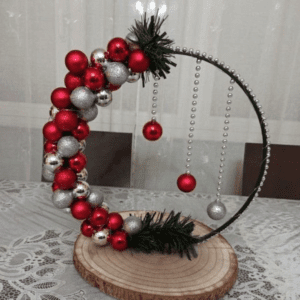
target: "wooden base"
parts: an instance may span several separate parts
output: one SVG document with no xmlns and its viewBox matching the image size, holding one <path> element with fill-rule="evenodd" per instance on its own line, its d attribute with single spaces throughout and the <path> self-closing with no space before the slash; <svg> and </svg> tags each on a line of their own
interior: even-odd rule
<svg viewBox="0 0 300 300">
<path fill-rule="evenodd" d="M 139 253 L 134 253 L 128 249 L 122 252 L 115 250 L 109 245 L 103 247 L 99 247 L 94 244 L 91 238 L 79 235 L 75 244 L 74 251 L 74 263 L 75 267 L 85 280 L 105 293 L 118 299 L 135 300 L 166 300 L 183 299 L 187 300 L 202 299 L 217 299 L 221 297 L 232 288 L 236 280 L 238 271 L 238 265 L 237 258 L 234 251 L 225 239 L 219 235 L 202 244 L 197 246 L 198 257 L 189 261 L 186 257 L 182 258 L 177 254 L 163 254 L 155 253 L 151 254 Z M 195 227 L 193 234 L 198 235 L 204 235 L 212 230 L 197 220 L 193 220 Z M 144 216 L 146 212 L 142 211 L 128 211 L 120 213 L 124 219 L 129 216 L 129 213 L 138 216 Z"/>
</svg>

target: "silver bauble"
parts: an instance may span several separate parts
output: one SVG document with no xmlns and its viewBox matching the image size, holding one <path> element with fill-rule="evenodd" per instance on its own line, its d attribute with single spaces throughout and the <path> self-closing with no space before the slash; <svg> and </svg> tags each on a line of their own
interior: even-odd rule
<svg viewBox="0 0 300 300">
<path fill-rule="evenodd" d="M 71 212 L 71 208 L 67 207 L 67 208 L 62 209 L 63 212 L 67 214 L 70 214 Z"/>
<path fill-rule="evenodd" d="M 220 201 L 215 200 L 215 201 L 209 204 L 207 208 L 207 213 L 210 218 L 214 220 L 221 220 L 226 214 L 226 208 L 224 204 Z"/>
<path fill-rule="evenodd" d="M 78 114 L 80 118 L 88 122 L 92 121 L 97 118 L 98 112 L 98 108 L 94 103 L 92 106 L 88 108 L 83 110 L 83 109 L 78 111 Z"/>
<path fill-rule="evenodd" d="M 91 54 L 91 61 L 93 64 L 94 65 L 99 65 L 99 63 L 102 67 L 104 71 L 105 70 L 107 65 L 108 61 L 105 57 L 105 50 L 101 48 L 96 48 Z"/>
<path fill-rule="evenodd" d="M 130 50 L 132 51 L 140 48 L 138 44 L 138 39 L 136 35 L 132 32 L 128 33 L 125 39 L 125 40 L 127 43 Z"/>
<path fill-rule="evenodd" d="M 127 82 L 132 83 L 133 83 L 139 80 L 140 76 L 140 73 L 134 73 L 130 72 L 130 75 L 128 77 Z"/>
<path fill-rule="evenodd" d="M 86 148 L 86 141 L 85 140 L 81 140 L 79 143 L 79 151 L 83 152 Z"/>
<path fill-rule="evenodd" d="M 54 172 L 52 172 L 44 167 L 42 169 L 42 175 L 45 180 L 48 181 L 52 182 L 54 180 L 54 176 L 55 176 Z"/>
<path fill-rule="evenodd" d="M 136 234 L 136 233 L 140 232 L 140 231 L 142 227 L 142 223 L 141 219 L 135 216 L 129 216 L 124 220 L 123 229 L 130 235 Z"/>
<path fill-rule="evenodd" d="M 108 244 L 107 238 L 108 238 L 110 231 L 106 228 L 96 232 L 92 235 L 92 239 L 95 244 L 99 246 L 106 246 L 104 245 Z"/>
<path fill-rule="evenodd" d="M 77 179 L 80 181 L 87 181 L 88 177 L 88 173 L 85 167 L 84 169 L 82 169 L 79 173 L 75 174 L 77 175 Z"/>
<path fill-rule="evenodd" d="M 60 139 L 57 144 L 58 153 L 63 157 L 70 157 L 74 155 L 78 152 L 79 148 L 79 143 L 76 138 L 75 138 L 72 136 L 65 136 Z"/>
<path fill-rule="evenodd" d="M 62 209 L 67 208 L 70 206 L 73 200 L 73 195 L 72 191 L 66 190 L 58 190 L 60 189 L 56 190 L 55 191 L 52 195 L 52 201 L 55 207 Z"/>
<path fill-rule="evenodd" d="M 129 71 L 125 65 L 119 62 L 111 62 L 107 64 L 107 67 L 105 71 L 104 72 L 108 81 L 114 85 L 121 85 L 126 82 L 127 79 L 129 75 Z"/>
<path fill-rule="evenodd" d="M 54 120 L 54 119 L 56 115 L 58 111 L 59 113 L 59 111 L 56 107 L 52 105 L 49 111 L 50 119 L 50 120 Z"/>
<path fill-rule="evenodd" d="M 87 202 L 89 202 L 93 208 L 96 207 L 101 206 L 104 200 L 104 195 L 101 191 L 95 190 L 91 190 L 89 197 L 87 198 Z"/>
<path fill-rule="evenodd" d="M 77 198 L 82 196 L 87 197 L 88 197 L 90 193 L 90 189 L 89 184 L 85 181 L 77 181 L 73 190 L 73 194 L 74 198 Z"/>
<path fill-rule="evenodd" d="M 109 105 L 112 101 L 112 92 L 109 90 L 102 90 L 96 94 L 96 104 L 102 107 L 105 107 Z"/>
<path fill-rule="evenodd" d="M 91 107 L 94 103 L 95 99 L 95 95 L 91 90 L 86 87 L 82 86 L 80 86 L 73 90 L 70 96 L 70 99 L 73 105 L 80 109 L 87 109 Z"/>
<path fill-rule="evenodd" d="M 104 208 L 109 214 L 109 207 L 107 203 L 105 202 L 103 202 L 101 206 L 101 208 Z"/>
<path fill-rule="evenodd" d="M 59 167 L 63 165 L 64 161 L 58 153 L 46 153 L 43 159 L 43 167 L 48 170 L 52 172 L 55 172 Z"/>
</svg>

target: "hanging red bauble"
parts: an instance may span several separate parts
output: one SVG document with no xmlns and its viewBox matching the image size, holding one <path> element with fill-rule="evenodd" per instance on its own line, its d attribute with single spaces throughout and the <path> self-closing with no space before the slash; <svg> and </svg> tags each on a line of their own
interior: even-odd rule
<svg viewBox="0 0 300 300">
<path fill-rule="evenodd" d="M 43 134 L 46 139 L 52 142 L 57 142 L 62 136 L 62 132 L 54 121 L 50 121 L 46 123 L 43 128 Z"/>
<path fill-rule="evenodd" d="M 65 58 L 65 62 L 66 66 L 70 72 L 76 75 L 79 75 L 83 73 L 84 71 L 88 66 L 88 60 L 86 56 L 82 51 L 76 50 L 72 50 L 67 54 Z"/>
<path fill-rule="evenodd" d="M 55 173 L 54 182 L 58 185 L 59 189 L 65 190 L 74 188 L 77 179 L 77 175 L 76 174 L 72 169 L 68 168 L 62 168 Z"/>
<path fill-rule="evenodd" d="M 130 51 L 128 45 L 124 39 L 120 38 L 114 38 L 108 43 L 107 48 L 108 56 L 112 61 L 119 62 L 123 62 L 127 60 L 128 56 Z"/>
<path fill-rule="evenodd" d="M 68 73 L 67 73 L 64 79 L 65 84 L 67 89 L 71 92 L 72 91 L 76 88 L 83 85 L 83 81 L 81 76 L 76 76 L 70 72 Z"/>
<path fill-rule="evenodd" d="M 57 190 L 58 188 L 59 190 L 59 187 L 57 183 L 53 182 L 52 185 L 52 190 L 53 192 Z"/>
<path fill-rule="evenodd" d="M 79 121 L 77 126 L 78 127 L 73 130 L 72 131 L 72 135 L 79 141 L 80 141 L 87 138 L 90 132 L 90 130 L 89 126 L 85 120 L 79 119 Z"/>
<path fill-rule="evenodd" d="M 85 86 L 94 91 L 98 91 L 103 87 L 104 87 L 106 79 L 104 73 L 99 69 L 92 67 L 90 67 L 86 69 L 83 75 L 83 82 Z"/>
<path fill-rule="evenodd" d="M 110 237 L 109 241 L 112 246 L 115 250 L 123 251 L 123 250 L 127 249 L 128 245 L 127 236 L 128 238 L 128 233 L 122 230 L 121 230 L 113 233 Z"/>
<path fill-rule="evenodd" d="M 83 235 L 87 237 L 91 237 L 92 236 L 94 232 L 94 228 L 90 223 L 88 220 L 84 220 L 81 225 L 81 232 Z"/>
<path fill-rule="evenodd" d="M 70 100 L 70 94 L 69 90 L 63 87 L 59 87 L 61 88 L 57 88 L 52 92 L 51 97 L 51 101 L 56 108 L 60 109 L 69 108 L 71 105 L 72 104 Z"/>
<path fill-rule="evenodd" d="M 112 83 L 108 83 L 106 86 L 106 90 L 107 89 L 111 91 L 115 91 L 117 90 L 122 86 L 120 85 L 113 85 Z"/>
<path fill-rule="evenodd" d="M 68 163 L 69 167 L 74 171 L 77 173 L 78 173 L 85 167 L 87 163 L 87 159 L 85 155 L 81 152 L 79 150 L 79 152 L 70 158 L 69 157 Z"/>
<path fill-rule="evenodd" d="M 88 218 L 91 212 L 91 206 L 89 202 L 81 200 L 74 202 L 71 206 L 71 212 L 74 218 L 81 220 Z"/>
<path fill-rule="evenodd" d="M 184 192 L 190 192 L 194 190 L 196 186 L 196 180 L 193 175 L 185 173 L 179 176 L 177 181 L 177 185 L 180 190 Z"/>
<path fill-rule="evenodd" d="M 97 208 L 94 208 L 89 218 L 90 223 L 95 227 L 97 227 L 105 225 L 107 223 L 108 213 L 105 209 L 100 207 L 95 207 Z"/>
<path fill-rule="evenodd" d="M 44 144 L 44 149 L 45 153 L 56 153 L 57 151 L 57 144 L 51 141 L 46 141 Z"/>
<path fill-rule="evenodd" d="M 150 141 L 155 141 L 159 139 L 162 135 L 162 128 L 160 124 L 157 121 L 153 120 L 145 124 L 143 128 L 143 134 L 146 139 Z"/>
<path fill-rule="evenodd" d="M 123 225 L 124 222 L 122 216 L 118 213 L 110 213 L 108 216 L 106 225 L 107 227 L 108 228 L 112 230 L 116 230 L 120 229 Z"/>
<path fill-rule="evenodd" d="M 76 113 L 76 112 L 69 110 L 60 110 L 55 116 L 55 122 L 61 131 L 71 131 L 75 129 L 78 125 L 78 117 Z"/>
<path fill-rule="evenodd" d="M 140 73 L 144 72 L 149 68 L 150 64 L 150 60 L 148 56 L 146 55 L 144 51 L 137 49 L 139 50 L 135 50 L 130 53 L 128 61 L 128 66 L 131 70 L 132 72 L 136 73 Z"/>
</svg>

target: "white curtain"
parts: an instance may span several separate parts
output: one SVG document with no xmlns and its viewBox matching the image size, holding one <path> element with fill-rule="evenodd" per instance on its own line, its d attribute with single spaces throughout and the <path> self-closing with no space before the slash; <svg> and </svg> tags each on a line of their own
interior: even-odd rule
<svg viewBox="0 0 300 300">
<path fill-rule="evenodd" d="M 300 92 L 299 44 L 300 38 L 299 1 L 198 0 L 133 1 L 111 0 L 58 0 L 54 1 L 30 0 L 1 1 L 0 66 L 1 73 L 0 106 L 0 129 L 1 179 L 28 180 L 40 181 L 41 177 L 42 147 L 42 127 L 49 120 L 50 96 L 53 89 L 64 85 L 63 80 L 67 70 L 64 64 L 64 57 L 70 50 L 79 49 L 88 55 L 97 47 L 105 48 L 112 37 L 125 37 L 134 23 L 145 11 L 149 15 L 159 10 L 160 15 L 169 15 L 162 28 L 175 42 L 175 46 L 193 48 L 219 59 L 234 68 L 249 85 L 257 96 L 268 119 L 272 143 L 300 145 L 300 105 L 298 100 Z M 159 81 L 157 119 L 163 127 L 163 136 L 159 141 L 149 142 L 142 137 L 142 126 L 151 119 L 153 80 L 143 88 L 140 82 L 133 84 L 126 83 L 121 89 L 113 93 L 113 103 L 108 107 L 99 109 L 99 116 L 90 125 L 92 130 L 123 132 L 133 132 L 132 167 L 131 187 L 161 190 L 177 190 L 176 177 L 185 172 L 194 80 L 196 61 L 190 58 L 177 56 L 174 60 L 177 64 L 167 79 Z M 227 98 L 230 77 L 202 61 L 200 74 L 191 165 L 190 169 L 197 181 L 196 192 L 216 193 Z M 240 178 L 245 142 L 262 142 L 258 120 L 250 103 L 238 87 L 233 84 L 233 94 L 222 193 L 227 194 L 240 194 Z"/>
</svg>

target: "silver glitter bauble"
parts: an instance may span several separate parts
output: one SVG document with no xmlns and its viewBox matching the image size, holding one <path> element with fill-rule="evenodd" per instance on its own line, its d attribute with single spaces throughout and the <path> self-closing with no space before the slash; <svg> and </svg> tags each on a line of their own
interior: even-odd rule
<svg viewBox="0 0 300 300">
<path fill-rule="evenodd" d="M 66 190 L 58 190 L 60 189 L 56 190 L 55 191 L 52 195 L 52 201 L 55 207 L 59 208 L 60 209 L 66 208 L 70 206 L 73 200 L 73 195 L 72 191 Z"/>
<path fill-rule="evenodd" d="M 42 169 L 42 175 L 45 180 L 48 181 L 52 182 L 54 180 L 54 176 L 55 176 L 54 172 L 52 172 L 44 167 Z"/>
<path fill-rule="evenodd" d="M 70 99 L 73 105 L 80 109 L 87 109 L 91 107 L 94 103 L 95 99 L 95 95 L 91 90 L 86 87 L 80 86 L 73 90 L 70 96 Z"/>
<path fill-rule="evenodd" d="M 59 167 L 63 165 L 64 161 L 58 153 L 46 153 L 43 159 L 43 167 L 48 170 L 52 172 L 53 172 L 59 168 Z"/>
<path fill-rule="evenodd" d="M 142 227 L 142 223 L 141 219 L 135 216 L 129 216 L 124 220 L 123 229 L 130 235 L 136 234 L 136 233 L 140 232 L 140 231 Z"/>
<path fill-rule="evenodd" d="M 75 174 L 77 175 L 77 179 L 80 181 L 87 181 L 88 177 L 88 173 L 85 167 L 84 169 L 82 169 L 79 173 Z"/>
<path fill-rule="evenodd" d="M 101 206 L 101 208 L 104 208 L 109 214 L 109 207 L 107 203 L 105 202 L 103 202 Z"/>
<path fill-rule="evenodd" d="M 105 229 L 96 232 L 92 235 L 92 239 L 95 244 L 99 246 L 104 246 L 109 243 L 108 242 L 107 239 L 110 233 L 108 229 L 105 228 Z"/>
<path fill-rule="evenodd" d="M 89 184 L 85 181 L 78 181 L 77 183 L 76 181 L 75 188 L 73 190 L 73 194 L 74 198 L 77 198 L 82 196 L 87 197 L 89 196 L 90 192 L 90 188 Z"/>
<path fill-rule="evenodd" d="M 72 136 L 65 136 L 60 139 L 57 144 L 58 153 L 63 157 L 70 157 L 74 155 L 78 152 L 79 148 L 79 143 L 76 138 L 75 138 Z"/>
<path fill-rule="evenodd" d="M 84 120 L 88 122 L 92 121 L 97 118 L 98 112 L 98 108 L 94 103 L 92 106 L 88 108 L 83 110 L 79 110 L 78 113 L 79 117 Z"/>
<path fill-rule="evenodd" d="M 102 90 L 96 94 L 96 104 L 102 107 L 105 107 L 109 105 L 112 101 L 112 92 L 109 90 Z"/>
<path fill-rule="evenodd" d="M 50 120 L 54 120 L 54 119 L 56 115 L 58 111 L 59 113 L 59 111 L 56 107 L 52 105 L 49 111 L 50 119 Z"/>
<path fill-rule="evenodd" d="M 224 204 L 222 202 L 215 200 L 215 201 L 209 204 L 207 208 L 207 213 L 210 218 L 214 220 L 221 220 L 226 214 L 226 208 Z"/>
<path fill-rule="evenodd" d="M 86 141 L 85 140 L 81 140 L 79 143 L 79 151 L 83 152 L 86 148 Z"/>
<path fill-rule="evenodd" d="M 129 75 L 129 71 L 125 65 L 119 62 L 111 62 L 107 64 L 107 67 L 105 71 L 104 72 L 108 81 L 114 85 L 121 85 L 126 82 L 127 79 Z"/>
<path fill-rule="evenodd" d="M 138 39 L 136 35 L 132 32 L 131 32 L 127 34 L 125 40 L 127 42 L 128 46 L 131 51 L 138 49 L 140 49 L 140 48 L 138 44 Z"/>
<path fill-rule="evenodd" d="M 104 200 L 104 194 L 100 191 L 95 190 L 91 190 L 89 197 L 87 198 L 87 202 L 89 202 L 90 203 L 92 207 L 96 207 L 101 206 Z"/>
<path fill-rule="evenodd" d="M 133 83 L 139 80 L 140 78 L 140 73 L 134 73 L 130 72 L 130 75 L 128 77 L 127 82 L 132 83 Z"/>
<path fill-rule="evenodd" d="M 105 57 L 105 50 L 101 48 L 96 48 L 91 54 L 91 61 L 95 66 L 100 65 L 102 66 L 103 70 L 105 70 L 107 65 L 108 61 Z"/>
</svg>

